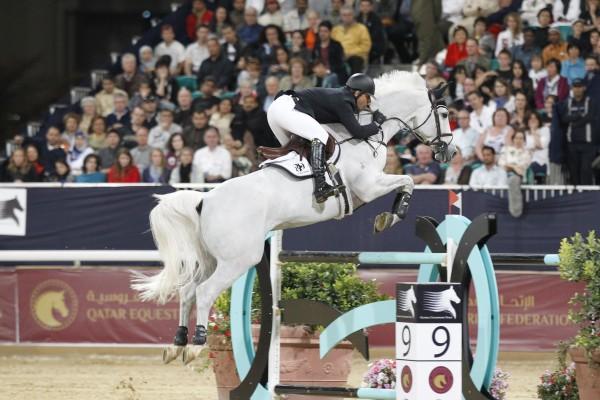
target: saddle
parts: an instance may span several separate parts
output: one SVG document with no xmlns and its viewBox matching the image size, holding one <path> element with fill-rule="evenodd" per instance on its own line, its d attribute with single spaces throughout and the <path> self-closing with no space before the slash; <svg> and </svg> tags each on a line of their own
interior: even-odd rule
<svg viewBox="0 0 600 400">
<path fill-rule="evenodd" d="M 257 148 L 258 153 L 267 160 L 272 160 L 284 156 L 293 151 L 299 154 L 300 159 L 305 158 L 310 161 L 311 142 L 299 136 L 292 134 L 288 143 L 282 147 L 271 147 L 261 146 Z M 336 142 L 331 135 L 329 135 L 325 149 L 325 159 L 329 159 L 333 156 L 336 146 Z"/>
</svg>

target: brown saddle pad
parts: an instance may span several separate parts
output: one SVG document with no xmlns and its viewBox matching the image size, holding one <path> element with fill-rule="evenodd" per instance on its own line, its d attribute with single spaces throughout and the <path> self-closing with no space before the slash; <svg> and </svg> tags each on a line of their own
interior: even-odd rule
<svg viewBox="0 0 600 400">
<path fill-rule="evenodd" d="M 263 156 L 267 160 L 272 160 L 288 154 L 293 151 L 297 152 L 301 158 L 304 157 L 310 161 L 310 156 L 311 144 L 308 140 L 296 135 L 291 135 L 290 140 L 284 147 L 271 147 L 261 146 L 257 148 L 258 153 Z M 336 143 L 332 136 L 330 134 L 325 149 L 325 159 L 330 159 L 333 155 L 335 149 Z"/>
</svg>

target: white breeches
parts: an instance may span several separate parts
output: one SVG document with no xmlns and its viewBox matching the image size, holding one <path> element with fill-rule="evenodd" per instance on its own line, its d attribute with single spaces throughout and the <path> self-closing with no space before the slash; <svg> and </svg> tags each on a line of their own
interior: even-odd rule
<svg viewBox="0 0 600 400">
<path fill-rule="evenodd" d="M 325 130 L 315 119 L 308 115 L 294 109 L 295 103 L 292 97 L 288 95 L 282 95 L 273 102 L 268 109 L 267 114 L 268 123 L 281 145 L 285 146 L 289 141 L 290 134 L 295 134 L 310 141 L 316 138 L 326 145 L 328 138 L 328 134 Z"/>
</svg>

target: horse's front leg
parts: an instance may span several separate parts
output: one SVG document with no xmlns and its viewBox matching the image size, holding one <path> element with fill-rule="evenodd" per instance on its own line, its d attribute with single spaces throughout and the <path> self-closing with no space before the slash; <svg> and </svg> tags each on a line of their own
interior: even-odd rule
<svg viewBox="0 0 600 400">
<path fill-rule="evenodd" d="M 374 227 L 374 232 L 378 233 L 391 227 L 405 218 L 407 214 L 410 200 L 414 187 L 414 183 L 411 177 L 407 175 L 391 175 L 381 172 L 368 176 L 364 176 L 357 185 L 358 189 L 354 191 L 357 196 L 365 202 L 369 202 L 388 193 L 394 189 L 397 193 L 391 212 L 384 212 L 380 214 L 375 218 Z"/>
</svg>

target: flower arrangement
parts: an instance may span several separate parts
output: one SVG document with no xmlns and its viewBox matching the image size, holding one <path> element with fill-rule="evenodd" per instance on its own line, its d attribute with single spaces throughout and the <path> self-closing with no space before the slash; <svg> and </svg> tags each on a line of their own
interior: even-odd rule
<svg viewBox="0 0 600 400">
<path fill-rule="evenodd" d="M 396 364 L 395 360 L 389 359 L 380 359 L 368 365 L 368 371 L 364 374 L 362 386 L 369 388 L 392 389 L 396 388 Z"/>
<path fill-rule="evenodd" d="M 504 400 L 509 386 L 508 383 L 508 379 L 510 378 L 510 374 L 501 370 L 500 368 L 496 368 L 489 388 L 489 392 L 492 397 L 497 400 Z"/>
<path fill-rule="evenodd" d="M 544 400 L 579 400 L 579 392 L 575 377 L 575 364 L 573 363 L 570 365 L 559 369 L 555 371 L 546 370 L 541 377 L 541 382 L 537 388 L 538 398 Z"/>
</svg>

